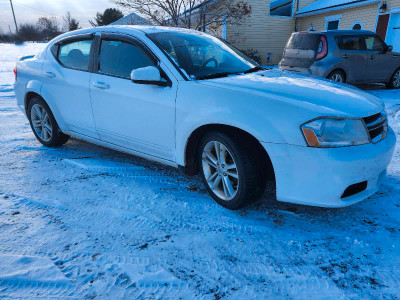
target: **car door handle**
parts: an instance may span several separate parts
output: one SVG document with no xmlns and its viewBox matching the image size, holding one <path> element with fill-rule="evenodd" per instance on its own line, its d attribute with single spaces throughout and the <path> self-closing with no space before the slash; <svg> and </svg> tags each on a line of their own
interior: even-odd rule
<svg viewBox="0 0 400 300">
<path fill-rule="evenodd" d="M 106 83 L 102 82 L 95 82 L 94 81 L 93 86 L 100 89 L 109 89 L 110 87 L 110 85 Z"/>
<path fill-rule="evenodd" d="M 346 54 L 345 54 L 341 56 L 343 57 L 342 58 L 346 59 L 350 57 Z"/>
<path fill-rule="evenodd" d="M 55 78 L 57 76 L 52 72 L 46 72 L 43 74 L 47 77 L 51 78 Z"/>
</svg>

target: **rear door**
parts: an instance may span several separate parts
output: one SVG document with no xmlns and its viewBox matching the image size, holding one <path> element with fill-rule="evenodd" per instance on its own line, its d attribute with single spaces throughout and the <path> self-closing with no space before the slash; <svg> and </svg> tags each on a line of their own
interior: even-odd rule
<svg viewBox="0 0 400 300">
<path fill-rule="evenodd" d="M 379 82 L 388 82 L 390 79 L 396 67 L 396 59 L 391 52 L 387 52 L 387 46 L 379 37 L 375 35 L 365 36 L 364 38 L 368 56 L 367 76 L 369 80 Z"/>
<path fill-rule="evenodd" d="M 48 54 L 43 64 L 42 70 L 43 86 L 45 95 L 53 100 L 57 109 L 61 115 L 69 130 L 75 132 L 95 138 L 99 138 L 95 126 L 92 110 L 89 89 L 89 83 L 91 76 L 91 72 L 94 46 L 92 33 L 69 38 L 61 41 L 53 46 Z"/>
<path fill-rule="evenodd" d="M 348 82 L 362 82 L 368 80 L 366 76 L 367 66 L 368 61 L 363 39 L 361 36 L 353 35 L 346 35 L 344 36 L 337 36 L 336 40 L 340 50 L 340 54 L 342 61 L 342 65 L 346 72 L 347 77 L 346 80 Z"/>
</svg>

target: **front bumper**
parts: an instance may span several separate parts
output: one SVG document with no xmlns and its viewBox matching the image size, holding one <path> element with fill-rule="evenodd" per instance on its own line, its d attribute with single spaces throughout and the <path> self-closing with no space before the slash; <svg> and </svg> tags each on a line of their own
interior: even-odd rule
<svg viewBox="0 0 400 300">
<path fill-rule="evenodd" d="M 315 148 L 282 144 L 262 143 L 270 157 L 275 171 L 277 200 L 285 202 L 324 207 L 344 207 L 368 198 L 377 191 L 388 166 L 392 158 L 396 142 L 396 136 L 390 127 L 387 137 L 379 143 L 358 146 L 337 148 Z M 348 186 L 367 180 L 367 187 L 364 191 L 342 199 L 342 196 Z"/>
</svg>

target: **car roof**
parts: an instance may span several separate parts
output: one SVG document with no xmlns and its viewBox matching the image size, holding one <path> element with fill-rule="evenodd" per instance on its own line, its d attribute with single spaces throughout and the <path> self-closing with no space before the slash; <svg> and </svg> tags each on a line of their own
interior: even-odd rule
<svg viewBox="0 0 400 300">
<path fill-rule="evenodd" d="M 105 26 L 101 28 L 112 28 L 117 29 L 130 30 L 141 31 L 145 33 L 149 33 L 172 32 L 178 32 L 197 33 L 201 33 L 198 31 L 184 28 L 172 27 L 163 26 L 147 25 L 113 25 L 109 26 Z"/>
<path fill-rule="evenodd" d="M 307 31 L 297 32 L 300 33 L 318 34 L 333 35 L 369 35 L 374 34 L 376 33 L 371 31 L 365 30 L 330 30 L 328 31 Z"/>
<path fill-rule="evenodd" d="M 109 25 L 105 26 L 83 29 L 71 32 L 76 34 L 83 33 L 105 31 L 136 32 L 142 32 L 147 34 L 165 32 L 182 32 L 198 34 L 205 34 L 199 31 L 184 28 L 170 27 L 163 26 L 147 25 Z"/>
<path fill-rule="evenodd" d="M 61 35 L 52 40 L 49 44 L 53 44 L 60 40 L 74 36 L 82 34 L 90 34 L 98 32 L 104 32 L 117 33 L 115 32 L 125 33 L 129 34 L 134 32 L 144 34 L 160 33 L 164 32 L 179 33 L 177 32 L 183 33 L 187 33 L 199 35 L 208 35 L 205 33 L 200 31 L 182 28 L 161 26 L 147 25 L 107 25 L 109 26 L 104 26 L 89 28 L 82 29 L 68 32 Z"/>
</svg>

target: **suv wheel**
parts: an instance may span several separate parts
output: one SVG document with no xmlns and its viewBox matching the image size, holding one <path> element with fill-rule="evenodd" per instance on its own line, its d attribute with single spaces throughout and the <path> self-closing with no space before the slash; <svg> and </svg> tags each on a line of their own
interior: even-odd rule
<svg viewBox="0 0 400 300">
<path fill-rule="evenodd" d="M 38 97 L 35 97 L 29 102 L 27 114 L 32 130 L 39 142 L 48 147 L 56 147 L 60 146 L 64 144 L 69 140 L 69 136 L 62 133 L 50 109 L 44 100 Z"/>
<path fill-rule="evenodd" d="M 327 78 L 328 79 L 335 82 L 345 83 L 345 75 L 342 71 L 338 70 L 337 70 L 330 73 Z"/>
<path fill-rule="evenodd" d="M 258 155 L 252 155 L 250 147 L 245 148 L 239 140 L 220 132 L 213 132 L 205 135 L 200 144 L 198 159 L 201 176 L 208 191 L 215 201 L 224 207 L 233 210 L 242 208 L 254 202 L 260 198 L 265 190 L 266 182 L 265 172 L 259 169 L 263 164 L 255 160 Z"/>
<path fill-rule="evenodd" d="M 386 85 L 387 88 L 392 89 L 399 89 L 400 87 L 400 68 L 396 70 L 392 76 L 390 82 L 387 84 Z"/>
</svg>

